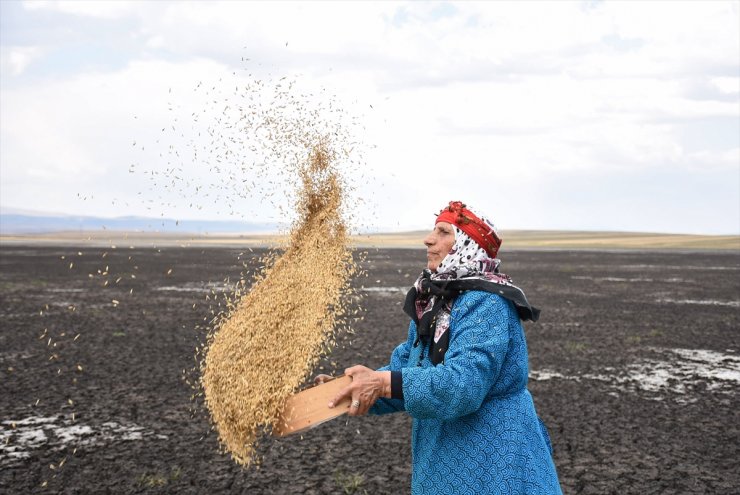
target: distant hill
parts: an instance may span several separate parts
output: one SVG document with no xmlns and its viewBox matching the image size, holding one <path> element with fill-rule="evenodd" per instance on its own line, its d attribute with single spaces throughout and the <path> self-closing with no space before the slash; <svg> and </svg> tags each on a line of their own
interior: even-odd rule
<svg viewBox="0 0 740 495">
<path fill-rule="evenodd" d="M 106 218 L 90 216 L 79 216 L 5 208 L 0 213 L 0 240 L 3 244 L 92 245 L 124 244 L 141 246 L 154 245 L 197 246 L 271 246 L 285 243 L 286 228 L 275 224 L 232 221 L 159 219 L 133 216 Z M 621 249 L 692 250 L 731 250 L 740 254 L 740 235 L 702 235 L 632 232 L 556 231 L 509 230 L 503 232 L 503 249 L 576 249 L 599 250 Z M 424 249 L 422 241 L 428 231 L 387 233 L 366 233 L 352 236 L 353 245 L 361 247 Z"/>
<path fill-rule="evenodd" d="M 711 236 L 680 234 L 662 234 L 615 232 L 524 231 L 511 230 L 502 232 L 504 239 L 502 251 L 527 249 L 544 250 L 683 250 L 687 251 L 716 250 L 732 251 L 740 255 L 740 236 Z M 148 231 L 103 230 L 99 229 L 0 235 L 0 245 L 34 245 L 90 247 L 95 246 L 125 246 L 148 247 L 157 246 L 228 247 L 235 248 L 284 246 L 288 239 L 283 235 L 259 233 L 208 233 Z M 351 242 L 355 247 L 368 248 L 406 248 L 424 251 L 422 240 L 426 232 L 407 232 L 402 233 L 354 235 Z"/>
<path fill-rule="evenodd" d="M 111 218 L 46 214 L 37 214 L 30 212 L 22 213 L 0 213 L 0 235 L 55 233 L 56 232 L 80 232 L 105 230 L 135 232 L 213 234 L 233 234 L 237 233 L 264 234 L 278 231 L 278 226 L 274 224 L 230 221 L 192 220 L 177 220 L 166 218 L 152 218 L 132 216 L 126 216 Z"/>
</svg>

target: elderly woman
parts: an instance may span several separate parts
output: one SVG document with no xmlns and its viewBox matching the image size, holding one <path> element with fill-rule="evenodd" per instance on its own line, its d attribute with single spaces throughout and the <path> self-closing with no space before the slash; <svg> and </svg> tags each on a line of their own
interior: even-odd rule
<svg viewBox="0 0 740 495">
<path fill-rule="evenodd" d="M 530 305 L 521 289 L 513 285 L 509 277 L 499 272 L 496 256 L 501 240 L 492 223 L 459 202 L 451 202 L 437 217 L 434 229 L 424 240 L 427 250 L 428 265 L 407 295 L 404 309 L 411 319 L 407 340 L 395 349 L 388 365 L 376 371 L 362 366 L 355 366 L 344 371 L 354 380 L 331 401 L 330 407 L 347 396 L 352 398 L 349 415 L 380 414 L 404 411 L 412 417 L 412 494 L 561 494 L 546 427 L 537 416 L 531 395 L 527 390 L 528 356 L 521 320 L 537 320 L 540 311 Z"/>
</svg>

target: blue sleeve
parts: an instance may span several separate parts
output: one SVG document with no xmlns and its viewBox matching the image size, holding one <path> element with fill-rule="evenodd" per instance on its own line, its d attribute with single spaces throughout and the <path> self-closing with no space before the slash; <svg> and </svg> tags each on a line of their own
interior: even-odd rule
<svg viewBox="0 0 740 495">
<path fill-rule="evenodd" d="M 419 419 L 438 419 L 445 420 L 467 415 L 478 409 L 497 378 L 509 346 L 509 313 L 508 302 L 496 295 L 479 291 L 471 291 L 460 296 L 455 303 L 451 314 L 450 329 L 450 344 L 445 356 L 444 363 L 434 367 L 412 367 L 403 369 L 403 390 L 405 410 L 413 417 Z"/>
<path fill-rule="evenodd" d="M 407 340 L 395 348 L 391 356 L 390 364 L 378 369 L 378 371 L 399 371 L 407 364 L 411 347 L 416 334 L 416 325 L 412 320 L 409 327 Z M 374 405 L 370 408 L 369 413 L 378 415 L 404 411 L 404 401 L 399 399 L 379 398 Z"/>
</svg>

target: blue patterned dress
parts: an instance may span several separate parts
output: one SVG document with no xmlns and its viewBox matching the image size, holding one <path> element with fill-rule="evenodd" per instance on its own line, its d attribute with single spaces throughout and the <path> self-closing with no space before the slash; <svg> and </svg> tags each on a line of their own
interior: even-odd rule
<svg viewBox="0 0 740 495">
<path fill-rule="evenodd" d="M 528 376 L 528 354 L 523 329 L 513 303 L 495 294 L 479 291 L 461 293 L 455 302 L 450 315 L 450 340 L 443 364 L 433 366 L 423 343 L 416 345 L 416 325 L 411 321 L 407 340 L 394 350 L 389 365 L 381 370 L 402 371 L 403 399 L 379 399 L 370 411 L 373 415 L 405 411 L 412 417 L 412 494 L 536 494 L 549 495 L 561 493 L 546 428 L 537 416 L 531 396 L 526 387 Z"/>
</svg>

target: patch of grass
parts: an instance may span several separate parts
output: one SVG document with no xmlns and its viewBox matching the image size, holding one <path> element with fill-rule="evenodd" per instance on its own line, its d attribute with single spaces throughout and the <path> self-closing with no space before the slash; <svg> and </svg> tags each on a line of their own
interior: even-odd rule
<svg viewBox="0 0 740 495">
<path fill-rule="evenodd" d="M 167 484 L 168 480 L 164 475 L 157 473 L 153 474 L 143 474 L 137 479 L 139 486 L 148 487 L 159 487 L 163 486 Z"/>
<path fill-rule="evenodd" d="M 587 347 L 588 346 L 584 343 L 580 342 L 570 342 L 566 343 L 566 349 L 572 352 L 583 352 Z"/>
<path fill-rule="evenodd" d="M 664 332 L 657 329 L 653 329 L 642 335 L 630 335 L 625 338 L 626 342 L 630 344 L 638 344 L 642 343 L 644 339 L 659 337 L 663 336 Z"/>
<path fill-rule="evenodd" d="M 177 481 L 182 476 L 182 469 L 177 466 L 170 471 L 169 475 L 159 472 L 151 474 L 142 474 L 137 480 L 138 486 L 143 487 L 151 488 L 158 487 L 163 487 L 169 483 Z"/>
<path fill-rule="evenodd" d="M 123 337 L 126 335 L 125 332 L 121 331 L 116 331 L 112 333 L 113 338 L 114 337 Z"/>
<path fill-rule="evenodd" d="M 365 480 L 363 475 L 356 473 L 346 473 L 338 471 L 334 474 L 335 482 L 345 495 L 349 495 L 358 494 L 367 495 L 368 491 L 361 486 Z"/>
</svg>

